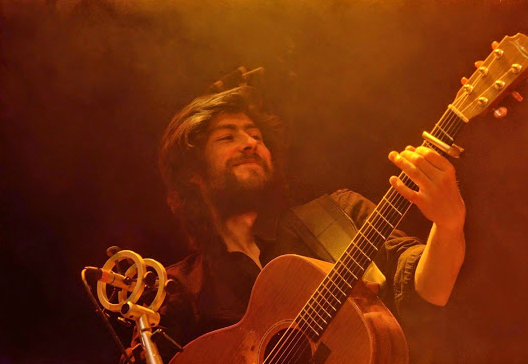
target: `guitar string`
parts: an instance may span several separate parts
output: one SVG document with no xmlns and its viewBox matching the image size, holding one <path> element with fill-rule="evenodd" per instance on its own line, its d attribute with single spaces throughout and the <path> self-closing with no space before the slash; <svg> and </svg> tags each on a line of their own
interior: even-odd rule
<svg viewBox="0 0 528 364">
<path fill-rule="evenodd" d="M 371 230 L 364 237 L 368 244 L 369 245 L 364 246 L 363 249 L 352 242 L 351 246 L 356 247 L 361 250 L 365 251 L 369 254 L 372 254 L 372 251 L 367 251 L 371 249 L 370 246 L 374 247 L 374 250 L 377 250 L 370 240 L 372 237 L 372 233 L 375 236 L 380 234 L 383 239 L 383 241 L 386 240 L 384 236 L 380 231 L 375 230 L 372 225 L 378 224 L 379 227 L 379 222 L 383 219 L 384 211 L 386 216 L 387 216 L 388 220 L 393 221 L 394 218 L 386 214 L 387 209 L 392 212 L 392 216 L 393 215 L 398 213 L 391 207 L 386 203 L 382 199 L 382 203 L 378 205 L 370 217 L 366 220 L 365 224 L 369 224 L 365 230 L 367 229 Z M 450 132 L 456 131 L 455 130 L 451 131 L 451 129 L 453 121 L 457 122 L 456 121 L 457 116 L 454 112 L 453 115 L 449 116 L 455 120 L 449 120 L 448 118 L 446 125 L 441 127 L 438 124 L 443 121 L 441 120 L 437 123 L 433 129 L 433 134 L 436 130 L 440 130 L 444 134 L 449 137 L 452 141 L 454 139 L 450 136 Z M 308 310 L 305 305 L 298 316 L 304 320 L 307 323 L 311 330 L 316 333 L 318 332 L 309 325 L 307 320 L 302 313 L 304 311 L 308 316 L 313 321 L 319 326 L 321 327 L 317 322 L 318 319 L 315 318 L 310 315 L 309 310 L 310 309 L 318 315 L 322 320 L 322 313 L 316 309 L 310 304 Z M 388 192 L 389 198 L 391 200 L 397 205 L 401 205 L 402 199 L 406 201 L 409 206 L 406 207 L 407 210 L 412 204 L 408 203 L 408 201 L 404 199 L 401 195 L 391 188 Z M 344 265 L 340 265 L 342 266 L 333 269 L 327 277 L 334 275 L 334 279 L 330 279 L 330 281 L 335 281 L 335 274 L 339 275 L 341 279 L 345 278 L 345 282 L 348 275 L 349 280 L 353 274 L 347 268 L 347 272 L 339 274 L 339 268 Z M 345 263 L 344 267 L 346 268 L 346 260 L 350 263 L 350 259 L 354 260 L 355 263 L 358 260 L 362 261 L 366 258 L 359 258 L 357 255 L 355 260 L 353 255 L 351 256 L 348 248 L 343 255 L 348 255 L 341 259 L 337 263 L 341 262 Z M 288 335 L 284 335 L 281 338 L 282 341 L 289 341 L 289 347 L 292 343 L 292 340 L 287 340 L 291 337 L 291 333 Z M 322 287 L 335 296 L 339 293 L 332 290 L 328 289 L 328 287 L 323 284 Z M 393 227 L 389 222 L 389 226 L 391 226 L 388 231 L 383 232 L 388 235 L 398 224 L 397 222 Z M 299 339 L 302 339 L 302 333 L 298 333 L 298 331 L 294 330 L 295 336 L 300 336 Z M 283 353 L 279 359 L 280 360 L 286 351 L 286 354 L 290 354 L 291 352 L 287 352 L 288 347 L 287 349 L 282 351 Z M 318 289 L 315 293 L 320 295 L 322 290 Z M 269 359 L 274 359 L 269 356 L 273 353 L 269 354 L 265 361 Z M 286 331 L 288 334 L 288 330 L 292 328 L 293 322 Z M 374 215 L 373 224 L 369 221 Z M 319 304 L 319 306 L 323 308 L 327 314 L 328 315 L 323 305 Z M 314 293 L 308 303 L 314 298 L 315 294 Z M 384 219 L 384 225 L 388 223 L 388 221 Z M 279 346 L 277 342 L 277 344 L 272 351 Z M 403 214 L 400 213 L 401 216 L 400 219 L 403 218 Z M 302 323 L 296 323 L 300 326 L 302 326 Z M 328 302 L 329 297 L 324 299 Z M 405 177 L 409 178 L 408 176 L 404 174 L 404 179 Z M 379 210 L 376 214 L 376 209 L 377 211 L 379 206 L 380 208 Z M 333 284 L 339 288 L 339 286 L 335 283 Z M 356 249 L 352 249 L 354 254 L 354 250 L 357 251 Z M 285 336 L 289 336 L 289 338 L 285 338 Z M 345 295 L 344 299 L 348 298 Z M 297 346 L 294 342 L 294 347 Z M 298 321 L 296 318 L 294 322 Z M 300 341 L 296 339 L 297 343 Z M 364 264 L 367 262 L 361 262 Z M 283 347 L 283 343 L 282 345 L 279 347 Z M 350 287 L 348 283 L 346 284 Z M 396 199 L 395 196 L 395 192 L 396 194 Z M 296 351 L 298 352 L 299 348 Z M 460 128 L 455 128 L 458 129 Z M 360 243 L 362 242 L 357 242 Z"/>
<path fill-rule="evenodd" d="M 451 128 L 449 124 L 453 124 L 451 123 L 447 123 L 446 125 L 442 125 L 442 128 L 441 126 L 437 124 L 438 129 L 442 131 L 441 132 L 445 134 L 447 129 L 449 131 L 446 136 L 452 140 L 454 140 L 453 139 L 449 133 L 450 131 L 451 133 Z M 384 210 L 386 210 L 386 205 L 384 206 L 380 204 L 381 209 L 379 216 L 379 217 L 383 217 L 384 213 L 383 209 Z M 395 229 L 391 227 L 384 233 L 388 234 L 391 232 L 389 231 Z M 389 220 L 393 221 L 390 216 L 388 216 Z M 456 120 L 456 114 L 455 116 L 455 122 Z M 396 223 L 395 226 L 399 224 L 397 223 Z M 391 199 L 390 196 L 389 199 Z M 458 129 L 460 128 L 455 128 Z M 410 203 L 409 206 L 410 208 Z M 433 130 L 434 132 L 434 129 Z M 391 210 L 392 212 L 392 209 Z M 386 216 L 386 213 L 385 214 Z M 367 239 L 368 241 L 368 238 Z M 338 271 L 339 273 L 339 270 Z"/>
<path fill-rule="evenodd" d="M 297 346 L 298 341 L 302 339 L 302 333 L 295 332 L 296 335 L 295 335 L 294 339 L 297 338 L 296 342 L 292 340 L 289 341 L 288 347 L 287 348 L 286 346 L 285 350 L 282 350 L 281 357 L 279 357 L 279 361 L 284 355 L 288 355 L 292 352 L 287 350 L 289 346 L 294 345 L 294 348 L 297 347 L 297 352 L 300 348 L 298 344 Z M 304 311 L 308 311 L 304 309 L 301 311 L 300 318 L 302 318 L 307 324 L 308 320 L 306 319 L 305 319 L 303 314 L 301 313 Z M 328 289 L 328 288 L 327 286 L 326 288 L 324 283 L 322 286 L 327 289 L 331 294 L 333 290 Z M 300 322 L 301 330 L 302 328 L 302 322 Z M 335 292 L 336 296 L 339 293 Z M 309 317 L 310 316 L 309 312 L 307 312 Z M 297 318 L 295 321 L 299 321 Z M 313 295 L 312 298 L 310 301 L 313 299 Z M 313 308 L 312 306 L 312 310 L 314 310 Z M 332 279 L 329 280 L 332 281 Z M 347 296 L 343 297 L 346 298 L 346 297 Z M 306 328 L 307 327 L 303 328 L 306 329 Z M 291 334 L 290 337 L 291 339 Z"/>
<path fill-rule="evenodd" d="M 437 125 L 439 129 L 441 129 L 445 128 L 445 130 L 441 130 L 443 134 L 447 129 L 448 132 L 446 136 L 452 140 L 454 140 L 452 139 L 450 134 L 455 134 L 451 131 L 456 131 L 451 128 L 452 121 L 451 123 L 440 123 L 440 125 Z M 384 205 L 380 205 L 379 211 L 380 213 L 380 217 L 384 215 L 384 212 L 386 216 L 387 205 L 386 204 Z M 463 124 L 464 123 L 459 123 L 460 127 L 459 127 L 455 129 L 459 129 Z M 395 219 L 390 219 L 390 215 L 389 218 L 392 222 Z M 387 225 L 387 229 L 385 230 L 390 230 Z M 387 235 L 390 231 L 386 231 Z M 390 196 L 389 199 L 391 199 Z"/>
<path fill-rule="evenodd" d="M 312 317 L 310 317 L 309 310 L 310 309 L 303 308 L 303 312 L 304 310 L 312 320 L 316 322 L 317 325 L 317 319 L 315 319 Z M 445 132 L 445 130 L 447 130 L 451 129 L 449 125 L 443 127 L 446 128 L 444 129 L 442 128 L 437 125 L 444 134 Z M 318 316 L 322 318 L 321 314 L 315 309 L 312 307 L 308 307 L 311 308 L 313 312 L 315 312 Z M 385 206 L 381 206 L 381 210 L 382 210 L 385 208 L 385 211 L 387 207 L 386 203 Z M 384 211 L 380 211 L 381 215 L 380 213 L 379 217 L 382 217 Z M 370 245 L 372 245 L 368 238 L 366 239 Z M 306 323 L 307 321 L 301 314 L 300 316 L 305 320 Z M 342 275 L 349 275 L 349 272 L 345 273 Z M 339 274 L 339 270 L 337 268 L 337 272 L 341 277 L 341 274 Z M 325 288 L 332 293 L 326 286 Z M 386 232 L 384 233 L 390 233 L 390 231 Z M 392 230 L 394 228 L 392 228 L 388 230 Z M 371 230 L 370 228 L 371 232 L 373 232 L 372 228 Z M 394 202 L 397 204 L 398 204 L 398 202 Z M 389 215 L 388 217 L 390 219 L 391 219 Z M 378 218 L 377 220 L 379 221 L 380 219 Z M 349 259 L 348 257 L 344 259 Z M 312 329 L 315 333 L 316 331 Z M 446 136 L 450 137 L 449 135 Z M 402 195 L 397 194 L 400 196 Z M 395 213 L 394 210 L 393 213 Z M 374 222 L 376 220 L 375 218 Z M 366 250 L 365 247 L 364 250 Z M 372 214 L 375 215 L 377 214 Z M 367 234 L 370 235 L 372 234 Z M 291 324 L 290 327 L 291 329 Z M 376 215 L 375 217 L 377 217 Z M 434 132 L 434 129 L 433 130 Z M 368 245 L 367 246 L 368 248 Z M 324 307 L 323 308 L 324 310 Z"/>
<path fill-rule="evenodd" d="M 322 287 L 324 288 L 321 290 L 320 288 L 317 293 L 321 293 L 320 291 L 324 291 L 325 287 L 330 294 L 334 293 L 334 296 L 339 294 L 337 293 L 339 292 L 335 292 L 327 287 L 323 281 Z M 311 319 L 309 312 L 309 308 L 307 311 L 304 307 L 299 316 L 302 320 L 303 318 L 306 324 L 308 321 L 304 316 L 303 311 L 305 311 Z M 290 352 L 287 351 L 288 348 L 287 346 L 285 351 L 283 349 L 281 357 L 286 354 L 286 355 L 290 353 Z M 302 333 L 295 332 L 296 336 L 300 339 L 302 339 Z M 296 343 L 291 340 L 290 340 L 288 346 L 291 346 L 293 343 L 294 347 Z M 301 330 L 303 325 L 302 321 L 301 320 L 299 327 L 300 326 L 301 326 Z M 311 309 L 317 313 L 317 311 L 312 307 L 310 307 Z M 312 296 L 309 302 L 310 305 L 310 302 L 314 297 L 316 295 Z M 357 257 L 356 256 L 357 260 L 362 260 Z M 330 273 L 329 275 L 330 279 L 332 275 Z M 295 321 L 299 321 L 297 318 Z M 324 298 L 324 292 L 322 295 L 323 295 Z M 329 280 L 332 281 L 332 279 Z"/>
<path fill-rule="evenodd" d="M 436 126 L 445 134 L 446 132 L 446 130 L 450 130 L 451 129 L 449 125 L 444 126 L 445 130 L 437 124 Z M 446 137 L 447 136 L 452 140 L 454 139 L 447 133 Z M 391 229 L 392 230 L 395 228 L 391 228 L 385 233 L 389 234 Z M 380 213 L 379 217 L 382 217 L 383 213 L 382 211 L 381 214 Z M 338 274 L 339 272 L 338 267 L 336 270 Z M 455 117 L 455 122 L 456 120 L 456 115 L 454 115 Z M 411 204 L 410 203 L 408 207 L 410 207 Z M 399 224 L 397 223 L 396 223 L 395 226 Z M 433 133 L 434 131 L 436 129 L 433 129 Z M 383 211 L 383 207 L 382 205 L 382 209 Z M 369 240 L 367 237 L 367 241 Z M 368 243 L 372 245 L 370 242 Z M 318 314 L 320 317 L 322 316 Z M 298 351 L 300 348 L 297 349 L 297 350 Z M 400 196 L 402 195 L 397 194 Z M 390 216 L 389 219 L 391 219 Z M 349 258 L 344 258 L 347 259 Z M 347 274 L 349 273 L 344 273 Z M 458 127 L 457 129 L 459 129 Z M 401 217 L 403 217 L 402 215 Z M 312 309 L 313 311 L 313 308 Z M 303 310 L 304 312 L 304 309 Z M 301 335 L 302 337 L 302 334 Z M 295 353 L 294 354 L 295 356 Z"/>
</svg>

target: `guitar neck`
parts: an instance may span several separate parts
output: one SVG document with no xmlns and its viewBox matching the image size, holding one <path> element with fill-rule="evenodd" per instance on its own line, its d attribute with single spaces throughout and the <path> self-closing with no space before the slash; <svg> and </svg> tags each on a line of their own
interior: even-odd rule
<svg viewBox="0 0 528 364">
<path fill-rule="evenodd" d="M 412 204 L 391 187 L 357 233 L 347 248 L 299 314 L 295 320 L 298 325 L 309 336 L 313 339 L 317 339 L 329 324 L 348 296 L 354 285 L 361 277 L 378 251 L 389 237 L 407 212 Z M 430 133 L 435 138 L 451 146 L 455 139 L 467 121 L 451 104 Z M 403 172 L 398 176 L 408 187 L 414 190 L 418 190 L 418 186 Z M 426 140 L 423 145 L 435 150 L 440 153 L 445 154 L 439 148 Z"/>
</svg>

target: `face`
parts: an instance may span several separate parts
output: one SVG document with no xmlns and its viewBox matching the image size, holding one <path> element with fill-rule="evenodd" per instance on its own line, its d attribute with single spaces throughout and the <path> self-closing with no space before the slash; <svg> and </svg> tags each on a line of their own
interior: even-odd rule
<svg viewBox="0 0 528 364">
<path fill-rule="evenodd" d="M 273 178 L 273 168 L 270 152 L 264 143 L 261 132 L 247 115 L 240 113 L 224 113 L 213 117 L 208 128 L 208 133 L 204 149 L 204 156 L 206 169 L 204 177 L 199 177 L 201 187 L 213 192 L 218 191 L 243 192 L 263 191 Z"/>
</svg>

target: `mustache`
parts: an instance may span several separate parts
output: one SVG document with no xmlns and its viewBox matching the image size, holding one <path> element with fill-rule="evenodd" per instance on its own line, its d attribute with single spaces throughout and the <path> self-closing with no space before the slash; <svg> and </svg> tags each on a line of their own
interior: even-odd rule
<svg viewBox="0 0 528 364">
<path fill-rule="evenodd" d="M 255 155 L 242 155 L 242 156 L 231 159 L 228 163 L 229 166 L 234 166 L 248 162 L 256 162 L 261 165 L 265 165 L 265 161 L 259 155 L 253 154 Z"/>
</svg>

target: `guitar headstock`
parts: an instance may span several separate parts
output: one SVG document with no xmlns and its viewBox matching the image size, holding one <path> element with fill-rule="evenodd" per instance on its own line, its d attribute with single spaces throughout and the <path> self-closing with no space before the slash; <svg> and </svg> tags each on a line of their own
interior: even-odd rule
<svg viewBox="0 0 528 364">
<path fill-rule="evenodd" d="M 521 81 L 528 76 L 528 37 L 523 34 L 519 33 L 514 36 L 507 36 L 499 43 L 494 42 L 492 53 L 483 61 L 476 63 L 477 71 L 467 80 L 463 81 L 464 85 L 459 91 L 452 105 L 455 108 L 467 119 L 471 119 L 489 110 L 507 95 Z"/>
</svg>

